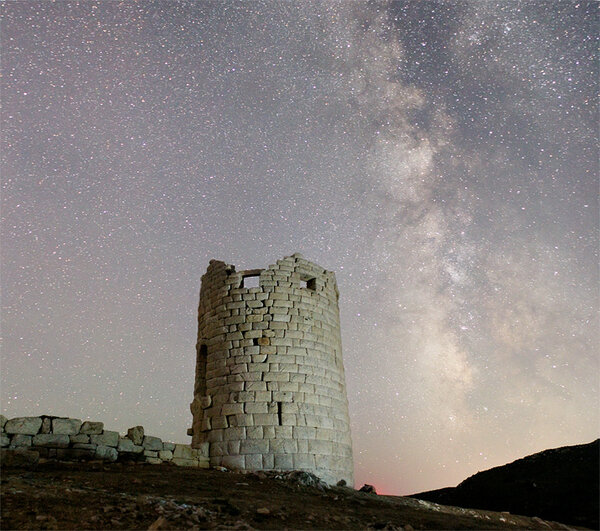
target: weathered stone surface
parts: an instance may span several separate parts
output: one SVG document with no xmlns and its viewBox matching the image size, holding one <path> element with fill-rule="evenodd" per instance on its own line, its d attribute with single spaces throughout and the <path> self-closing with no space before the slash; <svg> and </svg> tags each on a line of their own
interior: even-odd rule
<svg viewBox="0 0 600 531">
<path fill-rule="evenodd" d="M 54 418 L 52 421 L 52 433 L 57 434 L 75 435 L 75 434 L 79 433 L 82 423 L 81 419 L 67 418 Z"/>
<path fill-rule="evenodd" d="M 170 451 L 172 452 L 175 448 L 175 444 L 170 442 L 163 442 L 163 450 Z"/>
<path fill-rule="evenodd" d="M 99 445 L 95 451 L 95 457 L 107 461 L 112 462 L 116 461 L 118 457 L 118 453 L 115 447 L 109 446 Z"/>
<path fill-rule="evenodd" d="M 39 417 L 19 417 L 8 420 L 5 425 L 5 432 L 9 434 L 15 434 L 34 435 L 38 433 L 42 424 L 42 419 Z"/>
<path fill-rule="evenodd" d="M 129 428 L 127 433 L 127 437 L 132 440 L 135 445 L 142 445 L 144 437 L 144 430 L 143 426 L 134 426 L 136 427 Z"/>
<path fill-rule="evenodd" d="M 66 448 L 69 446 L 70 442 L 69 436 L 65 434 L 39 434 L 34 436 L 32 442 L 33 446 L 45 447 L 52 448 Z"/>
<path fill-rule="evenodd" d="M 30 447 L 32 444 L 32 436 L 30 435 L 16 434 L 11 437 L 10 442 L 10 448 L 19 447 Z"/>
<path fill-rule="evenodd" d="M 119 440 L 119 433 L 115 431 L 104 430 L 102 434 L 94 434 L 90 435 L 90 439 L 91 443 L 101 446 L 117 447 Z"/>
<path fill-rule="evenodd" d="M 8 419 L 3 415 L 0 414 L 0 433 L 3 432 L 4 432 L 4 427 Z"/>
<path fill-rule="evenodd" d="M 158 451 L 144 450 L 142 454 L 146 457 L 158 458 Z"/>
<path fill-rule="evenodd" d="M 102 422 L 98 422 L 84 421 L 80 429 L 81 434 L 93 435 L 97 435 L 102 434 L 104 429 L 104 425 Z"/>
<path fill-rule="evenodd" d="M 143 452 L 143 447 L 139 445 L 135 445 L 131 439 L 127 438 L 120 438 L 117 448 L 119 452 L 122 452 L 138 454 Z"/>
<path fill-rule="evenodd" d="M 70 435 L 69 438 L 71 443 L 73 444 L 77 443 L 81 443 L 85 444 L 90 442 L 90 436 L 86 434 L 78 433 L 80 434 Z"/>
<path fill-rule="evenodd" d="M 0 447 L 5 448 L 3 447 L 8 447 L 10 443 L 10 439 L 7 435 L 3 434 L 1 435 L 0 436 Z"/>
<path fill-rule="evenodd" d="M 174 457 L 170 462 L 178 466 L 193 467 L 199 466 L 198 465 L 198 461 L 194 459 L 188 458 L 178 457 Z"/>
<path fill-rule="evenodd" d="M 163 450 L 158 452 L 158 456 L 161 460 L 165 461 L 169 461 L 172 460 L 173 456 L 173 452 L 168 450 Z"/>
<path fill-rule="evenodd" d="M 163 444 L 161 439 L 157 437 L 149 436 L 144 436 L 142 444 L 145 450 L 158 451 L 163 450 Z"/>
<path fill-rule="evenodd" d="M 52 417 L 47 416 L 43 416 L 42 419 L 42 425 L 39 433 L 44 434 L 48 434 L 52 433 Z"/>
<path fill-rule="evenodd" d="M 76 449 L 80 449 L 91 450 L 95 452 L 97 446 L 96 444 L 86 443 L 76 443 L 71 446 Z"/>
<path fill-rule="evenodd" d="M 174 458 L 191 459 L 192 459 L 192 449 L 189 445 L 177 444 L 176 444 L 174 449 L 173 452 Z"/>
<path fill-rule="evenodd" d="M 0 462 L 2 466 L 27 467 L 38 464 L 39 459 L 39 453 L 33 450 L 18 448 L 20 449 L 9 449 L 3 448 L 0 452 Z"/>
<path fill-rule="evenodd" d="M 156 457 L 147 457 L 146 460 L 147 463 L 154 464 L 162 464 L 162 462 L 160 458 Z"/>
</svg>

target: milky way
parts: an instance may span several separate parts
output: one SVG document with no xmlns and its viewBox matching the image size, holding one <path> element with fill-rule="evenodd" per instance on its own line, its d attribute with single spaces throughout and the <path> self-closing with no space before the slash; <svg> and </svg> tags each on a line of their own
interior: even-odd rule
<svg viewBox="0 0 600 531">
<path fill-rule="evenodd" d="M 599 435 L 598 286 L 598 4 L 589 2 L 193 2 L 189 1 L 39 2 L 2 2 L 2 412 L 9 417 L 49 413 L 104 421 L 108 428 L 122 430 L 141 422 L 148 432 L 176 442 L 188 442 L 195 356 L 196 311 L 201 277 L 212 257 L 235 264 L 239 269 L 263 267 L 295 251 L 337 273 L 343 340 L 357 479 L 388 493 L 407 493 L 455 484 L 473 473 L 549 447 L 588 442 Z"/>
</svg>

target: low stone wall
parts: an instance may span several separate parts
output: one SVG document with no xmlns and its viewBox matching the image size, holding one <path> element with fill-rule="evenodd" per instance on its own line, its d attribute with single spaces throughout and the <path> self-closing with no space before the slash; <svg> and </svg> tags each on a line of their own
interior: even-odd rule
<svg viewBox="0 0 600 531">
<path fill-rule="evenodd" d="M 126 435 L 122 436 L 116 431 L 105 430 L 102 422 L 83 422 L 79 419 L 49 416 L 7 418 L 0 414 L 0 445 L 3 450 L 13 450 L 33 452 L 38 454 L 40 460 L 49 459 L 78 461 L 83 460 L 101 460 L 109 462 L 124 461 L 143 462 L 153 464 L 169 463 L 179 466 L 187 466 L 205 468 L 209 468 L 208 443 L 199 448 L 192 449 L 190 445 L 163 442 L 160 438 L 146 435 L 142 426 L 137 426 L 129 429 Z"/>
</svg>

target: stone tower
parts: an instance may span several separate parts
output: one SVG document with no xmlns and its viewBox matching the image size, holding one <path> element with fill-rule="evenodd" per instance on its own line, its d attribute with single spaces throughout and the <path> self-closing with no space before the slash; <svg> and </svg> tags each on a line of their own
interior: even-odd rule
<svg viewBox="0 0 600 531">
<path fill-rule="evenodd" d="M 338 291 L 334 274 L 306 260 L 298 253 L 264 269 L 255 269 L 236 272 L 234 266 L 212 259 L 201 285 L 194 399 L 191 405 L 193 419 L 192 446 L 209 451 L 211 465 L 243 470 L 309 470 L 330 484 L 343 479 L 353 486 L 353 462 L 339 323 Z"/>
</svg>

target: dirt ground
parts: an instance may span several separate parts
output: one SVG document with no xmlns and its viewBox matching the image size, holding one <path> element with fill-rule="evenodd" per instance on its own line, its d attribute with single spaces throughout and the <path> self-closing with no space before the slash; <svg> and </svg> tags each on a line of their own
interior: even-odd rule
<svg viewBox="0 0 600 531">
<path fill-rule="evenodd" d="M 442 506 L 414 499 L 363 493 L 346 487 L 336 487 L 323 490 L 288 480 L 269 477 L 262 473 L 239 473 L 145 464 L 65 463 L 47 462 L 28 469 L 3 467 L 1 474 L 1 529 L 334 529 L 566 529 L 570 528 L 561 524 L 509 514 Z"/>
</svg>

